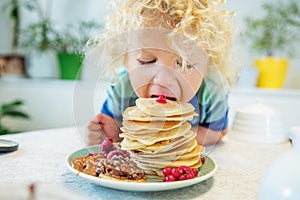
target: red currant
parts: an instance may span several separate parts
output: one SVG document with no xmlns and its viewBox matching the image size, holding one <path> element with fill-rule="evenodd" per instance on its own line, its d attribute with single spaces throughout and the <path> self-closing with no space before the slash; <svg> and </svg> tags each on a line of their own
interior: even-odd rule
<svg viewBox="0 0 300 200">
<path fill-rule="evenodd" d="M 183 169 L 179 168 L 178 169 L 180 175 L 181 175 L 185 173 Z"/>
<path fill-rule="evenodd" d="M 186 179 L 191 179 L 195 178 L 195 175 L 192 173 L 194 172 L 190 173 L 187 173 L 186 175 Z"/>
<path fill-rule="evenodd" d="M 184 172 L 182 173 L 186 173 L 191 169 L 187 166 L 181 166 L 178 168 Z"/>
<path fill-rule="evenodd" d="M 205 157 L 201 156 L 201 163 L 204 164 L 205 162 Z"/>
<path fill-rule="evenodd" d="M 183 174 L 179 176 L 178 179 L 179 180 L 186 180 L 187 179 L 186 174 Z"/>
<path fill-rule="evenodd" d="M 181 175 L 178 168 L 172 168 L 172 172 L 171 170 L 173 176 L 176 178 L 177 178 Z"/>
<path fill-rule="evenodd" d="M 163 181 L 165 182 L 178 181 L 190 179 L 192 179 L 198 176 L 198 169 L 194 168 L 191 168 L 187 166 L 181 166 L 179 167 L 175 167 L 173 168 L 169 167 L 165 167 L 163 170 L 164 177 Z"/>
<path fill-rule="evenodd" d="M 170 167 L 165 167 L 163 170 L 163 172 L 164 176 L 168 176 L 168 175 L 172 174 L 172 168 Z"/>
<path fill-rule="evenodd" d="M 196 178 L 198 175 L 198 169 L 194 168 L 192 168 L 192 170 Z"/>
<path fill-rule="evenodd" d="M 163 182 L 172 182 L 176 180 L 174 176 L 172 175 L 167 175 L 163 180 Z"/>
</svg>

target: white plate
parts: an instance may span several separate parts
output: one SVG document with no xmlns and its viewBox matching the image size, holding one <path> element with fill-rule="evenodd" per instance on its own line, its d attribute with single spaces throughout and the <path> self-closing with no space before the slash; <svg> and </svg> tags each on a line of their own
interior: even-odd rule
<svg viewBox="0 0 300 200">
<path fill-rule="evenodd" d="M 89 175 L 82 173 L 75 169 L 71 166 L 71 162 L 74 158 L 92 153 L 100 153 L 99 145 L 90 147 L 81 149 L 72 153 L 67 157 L 66 162 L 67 168 L 76 175 L 77 175 L 93 183 L 103 186 L 116 189 L 130 191 L 159 191 L 176 189 L 185 187 L 193 185 L 201 182 L 209 178 L 213 175 L 217 168 L 215 161 L 211 157 L 206 156 L 206 160 L 204 164 L 200 168 L 199 174 L 197 178 L 182 181 L 168 182 L 162 182 L 161 180 L 153 179 L 147 179 L 147 182 L 131 182 L 112 180 L 97 177 Z"/>
</svg>

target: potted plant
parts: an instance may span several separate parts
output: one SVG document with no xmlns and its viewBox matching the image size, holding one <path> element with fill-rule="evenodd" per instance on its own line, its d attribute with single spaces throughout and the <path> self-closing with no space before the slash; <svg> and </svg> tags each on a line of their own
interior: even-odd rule
<svg viewBox="0 0 300 200">
<path fill-rule="evenodd" d="M 29 115 L 24 112 L 25 111 L 20 110 L 20 106 L 24 105 L 23 104 L 23 101 L 19 100 L 15 100 L 8 103 L 5 103 L 0 106 L 0 135 L 2 135 L 14 133 L 19 132 L 15 130 L 12 130 L 6 127 L 3 122 L 3 119 L 10 117 L 17 118 L 29 119 Z"/>
<path fill-rule="evenodd" d="M 59 62 L 60 70 L 60 78 L 63 79 L 70 79 L 68 80 L 80 79 L 81 72 L 81 68 L 83 57 L 82 51 L 85 47 L 86 43 L 90 38 L 92 34 L 99 30 L 102 26 L 94 21 L 90 20 L 88 21 L 81 21 L 75 24 L 68 24 L 65 29 L 64 29 L 57 34 L 54 42 L 56 47 Z"/>
<path fill-rule="evenodd" d="M 28 51 L 35 54 L 39 53 L 38 58 L 40 59 L 46 56 L 51 57 L 51 60 L 47 62 L 43 61 L 44 64 L 36 64 L 32 63 L 32 68 L 43 69 L 44 73 L 41 78 L 57 78 L 60 76 L 61 79 L 73 79 L 80 78 L 80 73 L 78 73 L 81 66 L 82 60 L 81 52 L 87 41 L 95 31 L 99 30 L 101 25 L 92 20 L 86 21 L 82 21 L 73 24 L 69 24 L 63 29 L 59 29 L 50 18 L 46 16 L 37 0 L 32 0 L 31 10 L 37 14 L 39 21 L 29 24 L 21 33 L 22 47 Z M 50 69 L 55 70 L 54 77 L 49 77 Z M 48 71 L 44 69 L 46 64 L 49 64 Z"/>
<path fill-rule="evenodd" d="M 55 45 L 53 41 L 57 37 L 56 34 L 58 34 L 55 29 L 53 21 L 45 13 L 41 6 L 37 0 L 31 0 L 28 7 L 30 11 L 36 14 L 37 20 L 33 22 L 28 24 L 25 28 L 21 30 L 20 39 L 21 46 L 30 56 L 29 66 L 28 70 L 31 77 L 36 78 L 57 78 L 58 71 L 57 66 L 56 54 Z"/>
<path fill-rule="evenodd" d="M 26 77 L 27 75 L 25 64 L 25 56 L 20 53 L 19 50 L 20 45 L 19 41 L 20 29 L 20 10 L 22 6 L 27 5 L 26 1 L 19 2 L 19 0 L 10 0 L 5 3 L 2 8 L 2 12 L 8 14 L 10 20 L 11 30 L 12 39 L 11 42 L 11 49 L 9 54 L 3 55 L 0 56 L 0 76 L 8 78 L 15 77 Z"/>
<path fill-rule="evenodd" d="M 258 68 L 259 74 L 257 87 L 280 88 L 284 86 L 285 78 L 288 67 L 288 59 L 294 56 L 294 48 L 298 43 L 295 41 L 299 41 L 300 37 L 299 31 L 300 25 L 300 7 L 296 0 L 290 0 L 288 1 L 278 1 L 270 3 L 264 3 L 262 6 L 264 12 L 264 16 L 260 18 L 248 17 L 245 18 L 246 28 L 243 37 L 248 42 L 251 44 L 251 48 L 258 53 L 264 53 L 264 57 L 254 60 L 254 66 Z"/>
</svg>

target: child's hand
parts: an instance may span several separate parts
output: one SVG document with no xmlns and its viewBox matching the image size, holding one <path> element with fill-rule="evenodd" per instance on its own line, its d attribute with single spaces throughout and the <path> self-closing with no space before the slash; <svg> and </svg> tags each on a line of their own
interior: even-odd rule
<svg viewBox="0 0 300 200">
<path fill-rule="evenodd" d="M 102 143 L 102 142 L 106 137 L 111 138 L 112 138 L 114 142 L 119 141 L 120 141 L 120 139 L 119 135 L 120 131 L 119 127 L 113 118 L 104 114 L 98 114 L 94 119 L 90 121 L 87 127 L 88 130 L 87 135 L 87 142 L 86 140 L 87 145 L 94 145 Z"/>
<path fill-rule="evenodd" d="M 222 131 L 216 131 L 205 127 L 199 126 L 197 132 L 197 137 L 196 137 L 198 144 L 203 145 L 210 145 L 215 144 L 221 141 L 223 137 L 227 134 L 228 130 L 228 128 Z"/>
</svg>

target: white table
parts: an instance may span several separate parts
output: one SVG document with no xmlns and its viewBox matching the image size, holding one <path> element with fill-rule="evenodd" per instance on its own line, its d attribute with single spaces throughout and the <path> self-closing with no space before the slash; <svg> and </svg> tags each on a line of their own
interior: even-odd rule
<svg viewBox="0 0 300 200">
<path fill-rule="evenodd" d="M 66 157 L 74 151 L 85 147 L 78 133 L 76 128 L 70 127 L 71 128 L 53 129 L 29 132 L 12 135 L 1 136 L 0 138 L 13 140 L 19 143 L 19 149 L 12 153 L 4 154 L 0 154 L 0 178 L 2 184 L 14 184 L 45 183 L 60 185 L 65 186 L 68 188 L 92 199 L 173 199 L 258 199 L 258 191 L 261 178 L 264 172 L 270 164 L 272 160 L 279 156 L 282 152 L 289 150 L 292 146 L 289 142 L 281 144 L 274 144 L 270 145 L 250 143 L 243 142 L 231 139 L 229 134 L 222 143 L 218 144 L 214 147 L 207 147 L 208 153 L 217 163 L 218 169 L 212 178 L 198 184 L 184 188 L 175 190 L 158 192 L 132 192 L 116 190 L 96 185 L 72 174 L 66 167 Z"/>
</svg>

